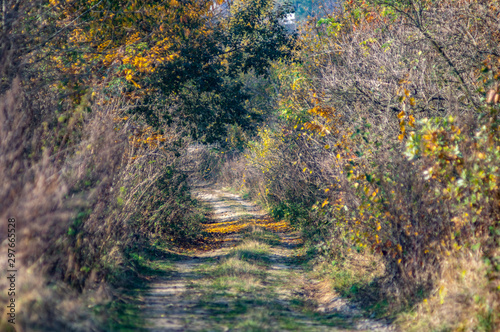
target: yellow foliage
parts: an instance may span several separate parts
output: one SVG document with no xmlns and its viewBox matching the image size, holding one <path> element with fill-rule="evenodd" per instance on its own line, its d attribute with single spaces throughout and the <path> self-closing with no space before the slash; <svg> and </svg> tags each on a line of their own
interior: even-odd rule
<svg viewBox="0 0 500 332">
<path fill-rule="evenodd" d="M 257 226 L 273 232 L 284 232 L 292 230 L 288 223 L 284 221 L 277 221 L 272 218 L 268 217 L 266 218 L 256 219 L 256 218 L 231 221 L 209 224 L 204 225 L 205 230 L 209 233 L 216 234 L 228 234 L 235 233 L 239 232 L 248 227 Z"/>
<path fill-rule="evenodd" d="M 63 64 L 68 61 L 66 50 L 51 57 L 59 70 L 73 74 L 82 74 L 90 72 L 100 72 L 112 70 L 114 74 L 122 77 L 137 88 L 141 89 L 139 82 L 143 77 L 154 72 L 160 64 L 174 60 L 179 56 L 174 49 L 175 44 L 182 42 L 183 36 L 190 36 L 191 39 L 211 33 L 204 24 L 198 25 L 195 22 L 204 20 L 212 15 L 212 4 L 208 2 L 181 2 L 174 0 L 163 2 L 159 1 L 142 3 L 136 0 L 130 1 L 117 12 L 106 2 L 97 2 L 92 4 L 92 10 L 85 13 L 90 17 L 81 22 L 80 7 L 88 5 L 82 3 L 51 0 L 55 15 L 60 18 L 59 25 L 70 31 L 67 40 L 67 49 L 79 50 L 81 56 L 70 66 Z M 72 24 L 78 28 L 68 29 Z"/>
</svg>

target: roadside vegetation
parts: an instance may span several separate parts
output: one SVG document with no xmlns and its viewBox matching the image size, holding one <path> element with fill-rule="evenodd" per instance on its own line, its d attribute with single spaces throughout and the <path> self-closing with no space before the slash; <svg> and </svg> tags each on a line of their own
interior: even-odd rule
<svg viewBox="0 0 500 332">
<path fill-rule="evenodd" d="M 499 325 L 499 203 L 498 199 L 499 169 L 498 85 L 500 60 L 498 46 L 499 3 L 495 1 L 404 1 L 347 1 L 327 16 L 301 25 L 299 46 L 291 63 L 276 62 L 272 70 L 276 89 L 276 111 L 238 157 L 230 156 L 220 171 L 223 179 L 269 208 L 273 217 L 286 220 L 301 230 L 308 245 L 307 252 L 341 293 L 365 304 L 377 314 L 391 315 L 404 330 L 441 330 L 494 331 Z"/>
<path fill-rule="evenodd" d="M 249 99 L 250 92 L 273 61 L 288 55 L 294 40 L 279 23 L 288 8 L 272 6 L 270 1 L 238 1 L 225 4 L 221 1 L 101 1 L 59 0 L 13 1 L 6 0 L 2 2 L 0 28 L 0 182 L 2 255 L 7 258 L 7 218 L 16 218 L 16 266 L 18 270 L 16 305 L 17 312 L 16 331 L 75 331 L 110 330 L 118 320 L 129 318 L 114 313 L 127 308 L 120 295 L 140 274 L 138 260 L 140 253 L 156 242 L 187 248 L 204 244 L 208 235 L 200 228 L 204 211 L 191 196 L 188 180 L 198 175 L 204 160 L 187 148 L 195 143 L 224 142 L 229 130 L 252 131 L 262 116 Z M 0 330 L 12 327 L 6 320 L 6 307 L 2 305 Z M 0 297 L 2 304 L 9 301 L 8 294 L 2 290 Z M 3 277 L 0 285 L 3 290 L 8 280 Z"/>
</svg>

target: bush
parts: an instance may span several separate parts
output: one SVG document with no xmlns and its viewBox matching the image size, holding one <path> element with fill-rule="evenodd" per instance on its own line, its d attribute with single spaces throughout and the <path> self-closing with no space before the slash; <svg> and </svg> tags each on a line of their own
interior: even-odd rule
<svg viewBox="0 0 500 332">
<path fill-rule="evenodd" d="M 499 10 L 497 1 L 462 2 L 398 1 L 350 1 L 329 16 L 303 28 L 301 49 L 297 51 L 294 64 L 277 63 L 273 74 L 280 83 L 280 107 L 276 125 L 263 128 L 259 137 L 248 145 L 245 177 L 254 176 L 254 181 L 245 182 L 248 191 L 262 197 L 277 217 L 288 219 L 302 228 L 309 241 L 335 260 L 343 259 L 349 251 L 370 251 L 383 257 L 387 273 L 383 290 L 403 306 L 421 298 L 420 294 L 430 292 L 440 277 L 443 264 L 466 251 L 481 249 L 485 259 L 491 267 L 487 275 L 497 279 L 498 229 L 498 60 L 498 35 L 491 33 L 495 24 L 490 12 Z M 487 295 L 491 305 L 494 297 Z"/>
</svg>

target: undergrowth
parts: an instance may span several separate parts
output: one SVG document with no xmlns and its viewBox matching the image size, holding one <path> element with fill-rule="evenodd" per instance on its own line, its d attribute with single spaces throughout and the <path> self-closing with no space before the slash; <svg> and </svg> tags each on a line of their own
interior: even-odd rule
<svg viewBox="0 0 500 332">
<path fill-rule="evenodd" d="M 246 150 L 238 157 L 228 158 L 221 178 L 267 207 L 274 218 L 286 220 L 302 231 L 310 255 L 340 293 L 353 299 L 369 298 L 367 305 L 377 315 L 384 314 L 396 319 L 400 326 L 417 330 L 475 330 L 494 331 L 499 325 L 499 190 L 499 81 L 498 34 L 490 34 L 496 27 L 499 2 L 493 1 L 447 1 L 349 1 L 319 20 L 312 20 L 301 28 L 301 48 L 295 52 L 295 63 L 277 62 L 274 67 L 278 105 L 271 121 L 261 127 L 257 135 L 248 140 Z M 371 263 L 355 268 L 357 261 L 371 258 L 379 264 L 373 276 Z M 473 257 L 477 266 L 464 269 L 464 257 Z"/>
</svg>

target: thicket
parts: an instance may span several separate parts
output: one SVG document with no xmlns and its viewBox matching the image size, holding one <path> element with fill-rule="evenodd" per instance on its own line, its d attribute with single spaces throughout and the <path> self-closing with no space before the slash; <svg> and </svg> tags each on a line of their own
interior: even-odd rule
<svg viewBox="0 0 500 332">
<path fill-rule="evenodd" d="M 276 218 L 284 218 L 301 229 L 314 250 L 331 261 L 347 263 L 352 252 L 375 254 L 385 262 L 386 275 L 379 291 L 397 308 L 419 303 L 419 312 L 437 316 L 423 329 L 444 328 L 468 330 L 494 330 L 499 323 L 499 175 L 500 156 L 498 111 L 500 54 L 499 44 L 500 3 L 494 0 L 474 1 L 385 0 L 359 1 L 345 1 L 340 9 L 301 28 L 300 42 L 292 63 L 275 63 L 274 72 L 279 106 L 275 115 L 249 143 L 244 156 L 229 162 L 224 174 L 227 182 L 234 181 L 269 207 Z M 484 290 L 457 291 L 456 280 L 463 280 L 472 265 L 482 266 L 471 273 Z M 448 284 L 439 281 L 451 271 L 459 276 Z M 449 303 L 447 312 L 438 315 L 444 303 Z M 468 267 L 466 262 L 472 259 L 480 260 Z"/>
<path fill-rule="evenodd" d="M 107 323 L 104 316 L 96 315 L 114 295 L 111 286 L 123 285 L 137 273 L 132 256 L 154 241 L 185 247 L 204 242 L 200 222 L 203 218 L 197 202 L 190 197 L 190 181 L 202 173 L 201 155 L 193 152 L 194 143 L 219 141 L 223 146 L 228 132 L 233 133 L 234 144 L 238 144 L 239 137 L 252 130 L 261 115 L 254 110 L 259 98 L 249 98 L 249 91 L 256 89 L 270 61 L 287 55 L 294 40 L 279 23 L 287 9 L 263 0 L 247 1 L 85 1 L 16 1 L 3 0 L 1 9 L 0 64 L 0 206 L 2 253 L 6 258 L 7 218 L 16 218 L 16 267 L 20 272 L 17 284 L 21 288 L 16 296 L 17 331 L 35 330 L 101 330 Z M 2 306 L 0 329 L 8 329 L 6 306 Z M 7 292 L 1 292 L 0 301 L 7 304 Z M 8 280 L 3 277 L 0 286 L 4 290 Z"/>
</svg>

